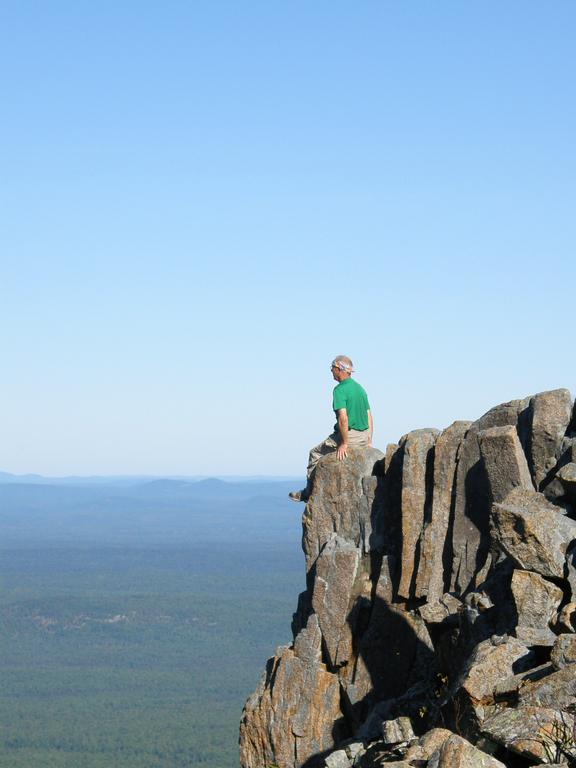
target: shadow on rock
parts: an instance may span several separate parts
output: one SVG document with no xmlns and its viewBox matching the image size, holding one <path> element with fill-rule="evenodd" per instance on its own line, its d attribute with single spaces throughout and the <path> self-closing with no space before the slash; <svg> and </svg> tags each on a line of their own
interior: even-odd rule
<svg viewBox="0 0 576 768">
<path fill-rule="evenodd" d="M 334 743 L 342 743 L 343 739 L 368 741 L 382 736 L 382 721 L 408 715 L 417 723 L 422 722 L 422 733 L 429 726 L 431 713 L 430 690 L 436 674 L 434 650 L 423 622 L 414 614 L 377 596 L 373 602 L 366 629 L 358 643 L 350 663 L 340 668 L 338 674 L 340 682 L 342 718 L 335 722 L 333 731 Z M 324 759 L 332 750 L 312 755 L 301 768 L 319 768 L 324 765 Z M 355 605 L 348 616 L 357 633 L 359 608 Z"/>
</svg>

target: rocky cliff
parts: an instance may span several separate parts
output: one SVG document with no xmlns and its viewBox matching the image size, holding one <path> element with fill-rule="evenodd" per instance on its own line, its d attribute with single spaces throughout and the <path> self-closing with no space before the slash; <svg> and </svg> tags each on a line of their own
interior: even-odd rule
<svg viewBox="0 0 576 768">
<path fill-rule="evenodd" d="M 246 703 L 241 726 L 241 761 L 243 768 L 344 768 L 386 765 L 438 768 L 517 766 L 571 762 L 576 751 L 574 708 L 576 701 L 576 484 L 576 428 L 573 403 L 568 390 L 557 390 L 497 406 L 475 422 L 456 422 L 445 430 L 423 429 L 407 434 L 383 454 L 374 449 L 352 452 L 344 463 L 329 455 L 318 466 L 313 492 L 303 514 L 303 544 L 307 590 L 301 594 L 293 621 L 294 642 L 269 660 L 259 686 Z"/>
</svg>

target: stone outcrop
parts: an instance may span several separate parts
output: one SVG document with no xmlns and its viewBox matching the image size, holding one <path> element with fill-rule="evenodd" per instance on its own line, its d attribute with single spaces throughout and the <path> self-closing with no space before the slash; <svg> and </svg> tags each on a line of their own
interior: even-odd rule
<svg viewBox="0 0 576 768">
<path fill-rule="evenodd" d="M 560 450 L 572 417 L 573 406 L 570 392 L 566 388 L 538 394 L 531 401 L 531 434 L 529 455 L 536 488 L 540 489 L 547 476 L 554 468 L 560 456 Z"/>
<path fill-rule="evenodd" d="M 511 587 L 518 617 L 515 631 L 516 637 L 527 645 L 532 646 L 544 645 L 553 646 L 557 637 L 551 628 L 557 614 L 558 608 L 563 598 L 563 591 L 554 584 L 537 574 L 530 571 L 514 570 L 511 583 Z"/>
<path fill-rule="evenodd" d="M 352 450 L 344 463 L 332 454 L 321 459 L 303 519 L 306 584 L 293 619 L 294 643 L 277 651 L 244 709 L 240 736 L 242 768 L 369 768 L 383 765 L 407 768 L 470 768 L 571 763 L 576 753 L 576 513 L 576 440 L 573 403 L 567 390 L 556 390 L 497 406 L 475 422 L 456 422 L 443 431 L 424 429 L 407 434 L 383 453 L 374 449 Z"/>
<path fill-rule="evenodd" d="M 350 542 L 333 533 L 317 558 L 312 601 L 312 609 L 317 617 L 319 626 L 323 639 L 328 662 L 332 668 L 336 668 L 348 662 L 352 654 L 352 632 L 348 619 L 354 603 L 354 589 L 360 557 L 359 550 Z"/>
<path fill-rule="evenodd" d="M 438 435 L 438 430 L 418 430 L 403 437 L 399 444 L 403 452 L 401 494 L 401 516 L 402 542 L 400 564 L 400 577 L 397 591 L 399 596 L 408 599 L 414 594 L 416 576 L 419 560 L 420 540 L 426 519 L 430 514 L 432 482 L 433 452 L 435 440 Z"/>
<path fill-rule="evenodd" d="M 570 737 L 574 727 L 574 721 L 572 716 L 552 708 L 526 706 L 519 708 L 510 708 L 502 710 L 486 720 L 483 726 L 484 735 L 488 737 L 494 742 L 508 748 L 510 752 L 525 757 L 533 763 L 534 760 L 545 760 L 555 752 L 556 742 Z"/>
<path fill-rule="evenodd" d="M 448 546 L 448 533 L 451 517 L 456 464 L 458 448 L 464 436 L 471 425 L 471 422 L 459 421 L 447 428 L 437 437 L 434 448 L 432 498 L 432 504 L 429 517 L 425 522 L 421 543 L 419 568 L 416 583 L 416 597 L 425 597 L 429 603 L 440 600 L 447 589 L 446 578 L 443 563 L 445 557 L 449 555 Z"/>
<path fill-rule="evenodd" d="M 551 662 L 557 670 L 569 665 L 576 663 L 576 634 L 562 634 L 556 637 L 554 645 L 551 652 Z"/>
<path fill-rule="evenodd" d="M 492 639 L 485 640 L 479 643 L 472 652 L 459 685 L 458 695 L 463 709 L 467 704 L 471 707 L 479 720 L 483 719 L 483 707 L 494 703 L 494 693 L 497 685 L 503 677 L 511 676 L 515 670 L 527 664 L 531 657 L 529 649 L 521 642 L 513 638 L 507 638 L 495 643 Z"/>
<path fill-rule="evenodd" d="M 297 649 L 286 648 L 280 649 L 275 658 L 271 660 L 257 690 L 246 703 L 244 716 L 249 718 L 250 728 L 243 731 L 244 765 L 250 768 L 258 768 L 272 764 L 285 765 L 301 765 L 312 755 L 323 752 L 333 746 L 337 731 L 334 724 L 341 718 L 338 681 L 321 662 L 310 658 L 308 645 L 304 643 L 306 651 L 302 657 L 297 655 Z"/>
<path fill-rule="evenodd" d="M 464 739 L 453 733 L 443 744 L 442 747 L 431 756 L 428 762 L 428 768 L 504 768 L 504 764 L 475 747 Z"/>
<path fill-rule="evenodd" d="M 529 421 L 530 399 L 512 401 L 493 408 L 472 425 L 459 445 L 455 484 L 455 498 L 452 531 L 452 550 L 454 554 L 451 571 L 451 590 L 461 593 L 469 589 L 478 571 L 484 564 L 489 553 L 490 543 L 489 523 L 492 501 L 485 467 L 480 455 L 479 433 L 492 427 L 513 426 L 517 431 L 524 449 L 527 444 L 527 425 Z"/>
<path fill-rule="evenodd" d="M 552 504 L 541 494 L 535 492 L 516 489 L 510 493 L 502 503 L 493 505 L 492 528 L 493 536 L 499 547 L 520 568 L 533 571 L 546 578 L 561 579 L 565 576 L 567 547 L 576 536 L 576 522 L 562 515 L 564 510 Z"/>
</svg>

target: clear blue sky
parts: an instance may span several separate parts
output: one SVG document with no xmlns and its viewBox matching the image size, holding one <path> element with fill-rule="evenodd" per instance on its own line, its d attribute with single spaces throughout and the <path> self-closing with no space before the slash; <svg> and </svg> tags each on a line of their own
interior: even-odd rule
<svg viewBox="0 0 576 768">
<path fill-rule="evenodd" d="M 488 2 L 269 0 L 61 1 L 4 0 L 0 7 L 0 59 L 2 107 L 0 126 L 0 340 L 2 348 L 0 470 L 18 473 L 302 474 L 308 448 L 326 435 L 332 426 L 330 360 L 339 352 L 351 356 L 371 400 L 380 448 L 414 427 L 444 427 L 457 418 L 475 418 L 496 403 L 555 387 L 575 388 L 574 337 L 576 154 L 576 6 L 571 0 Z"/>
</svg>

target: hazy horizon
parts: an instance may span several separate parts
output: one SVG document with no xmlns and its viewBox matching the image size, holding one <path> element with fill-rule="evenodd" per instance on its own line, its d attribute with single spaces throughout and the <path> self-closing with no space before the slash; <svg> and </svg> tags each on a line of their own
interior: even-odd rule
<svg viewBox="0 0 576 768">
<path fill-rule="evenodd" d="M 30 471 L 19 473 L 13 473 L 0 469 L 0 478 L 5 477 L 36 477 L 48 479 L 72 479 L 76 478 L 87 479 L 91 478 L 98 479 L 158 479 L 199 481 L 213 479 L 225 481 L 246 480 L 265 480 L 276 481 L 291 480 L 303 476 L 304 472 L 300 475 L 282 475 L 264 474 L 258 475 L 240 474 L 236 475 L 232 474 L 188 474 L 190 475 L 153 473 L 147 474 L 128 474 L 120 473 L 100 474 L 96 473 L 78 474 L 67 473 L 59 474 L 47 474 Z"/>
</svg>

